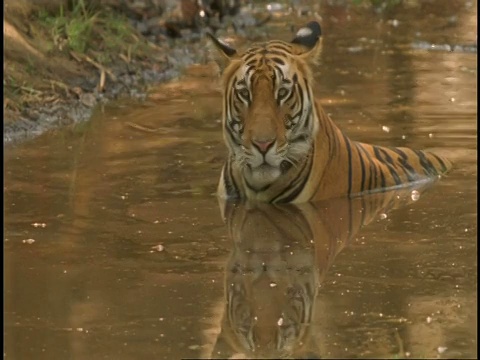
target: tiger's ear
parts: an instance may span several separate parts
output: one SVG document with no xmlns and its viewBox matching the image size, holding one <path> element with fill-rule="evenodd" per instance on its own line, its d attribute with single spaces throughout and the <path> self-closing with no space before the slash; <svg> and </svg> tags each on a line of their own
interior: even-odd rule
<svg viewBox="0 0 480 360">
<path fill-rule="evenodd" d="M 216 56 L 214 55 L 215 60 L 219 66 L 222 72 L 230 62 L 232 60 L 237 57 L 237 51 L 222 41 L 218 39 L 210 33 L 206 33 L 206 34 L 216 49 Z"/>
<path fill-rule="evenodd" d="M 295 44 L 301 45 L 305 50 L 298 55 L 305 60 L 310 63 L 316 63 L 318 59 L 321 52 L 322 45 L 321 32 L 321 28 L 318 22 L 312 21 L 305 26 L 299 29 L 296 34 L 294 38 L 291 42 Z"/>
</svg>

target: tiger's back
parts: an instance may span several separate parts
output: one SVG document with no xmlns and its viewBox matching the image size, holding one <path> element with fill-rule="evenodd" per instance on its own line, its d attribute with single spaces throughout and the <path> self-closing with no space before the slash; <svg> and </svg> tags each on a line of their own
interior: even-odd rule
<svg viewBox="0 0 480 360">
<path fill-rule="evenodd" d="M 325 165 L 312 174 L 312 181 L 319 185 L 310 189 L 310 191 L 304 191 L 301 201 L 318 200 L 345 195 L 356 196 L 363 194 L 389 190 L 397 188 L 412 186 L 420 182 L 434 181 L 451 169 L 452 165 L 449 160 L 432 152 L 421 150 L 416 150 L 405 147 L 390 147 L 374 145 L 351 140 L 341 131 L 325 113 L 317 100 L 317 112 L 320 117 L 320 123 L 324 126 L 318 131 L 316 143 L 329 145 L 324 147 L 328 153 Z M 321 152 L 314 152 L 316 158 L 313 162 L 323 162 L 325 157 Z"/>
<path fill-rule="evenodd" d="M 299 31 L 291 43 L 276 40 L 254 45 L 241 54 L 216 38 L 210 36 L 223 58 L 219 62 L 223 71 L 223 132 L 229 155 L 223 168 L 218 188 L 218 195 L 223 198 L 241 198 L 271 203 L 316 201 L 345 195 L 349 196 L 407 186 L 424 181 L 432 181 L 449 171 L 452 165 L 447 159 L 430 152 L 405 148 L 384 147 L 352 141 L 334 124 L 313 95 L 311 65 L 315 63 L 321 50 L 320 27 L 318 23 L 312 22 Z"/>
</svg>

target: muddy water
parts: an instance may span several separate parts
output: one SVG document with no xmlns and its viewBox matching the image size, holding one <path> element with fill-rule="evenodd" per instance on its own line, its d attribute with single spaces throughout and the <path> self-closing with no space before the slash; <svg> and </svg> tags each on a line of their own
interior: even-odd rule
<svg viewBox="0 0 480 360">
<path fill-rule="evenodd" d="M 398 195 L 406 200 L 390 210 L 382 205 L 388 199 L 334 200 L 310 206 L 219 206 L 214 194 L 225 151 L 220 130 L 220 97 L 210 67 L 192 67 L 181 80 L 154 89 L 148 101 L 141 103 L 118 102 L 99 108 L 90 122 L 42 136 L 18 147 L 5 149 L 5 359 L 152 359 L 252 357 L 252 348 L 261 356 L 279 356 L 341 358 L 475 358 L 477 351 L 476 164 L 476 54 L 461 51 L 447 52 L 412 45 L 424 41 L 434 44 L 476 44 L 476 6 L 462 1 L 447 1 L 431 7 L 411 6 L 382 23 L 378 15 L 351 7 L 320 7 L 325 37 L 321 63 L 316 71 L 317 93 L 334 120 L 354 139 L 383 144 L 439 149 L 456 163 L 453 172 L 412 201 L 409 192 Z M 296 15 L 279 14 L 270 25 L 270 35 L 289 39 L 289 24 L 305 22 Z"/>
</svg>

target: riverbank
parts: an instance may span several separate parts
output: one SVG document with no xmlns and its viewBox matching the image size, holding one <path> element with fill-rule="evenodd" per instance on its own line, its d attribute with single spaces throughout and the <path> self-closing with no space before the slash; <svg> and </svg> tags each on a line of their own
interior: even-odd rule
<svg viewBox="0 0 480 360">
<path fill-rule="evenodd" d="M 5 46 L 4 75 L 4 143 L 11 144 L 34 137 L 48 130 L 88 119 L 96 105 L 123 96 L 144 98 L 149 86 L 175 78 L 190 64 L 208 62 L 208 53 L 204 32 L 226 29 L 230 20 L 237 16 L 240 2 L 234 2 L 235 9 L 200 8 L 197 1 L 123 1 L 107 0 L 97 1 L 77 0 L 72 2 L 62 0 L 22 1 L 6 1 L 4 30 Z M 254 26 L 257 20 L 248 19 Z"/>
</svg>

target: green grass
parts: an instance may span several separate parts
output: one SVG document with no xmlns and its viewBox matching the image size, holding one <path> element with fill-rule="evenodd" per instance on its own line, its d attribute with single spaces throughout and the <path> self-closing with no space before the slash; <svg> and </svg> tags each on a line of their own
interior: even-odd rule
<svg viewBox="0 0 480 360">
<path fill-rule="evenodd" d="M 114 56 L 121 52 L 125 54 L 143 50 L 142 45 L 146 45 L 139 41 L 135 30 L 130 24 L 127 18 L 106 8 L 87 6 L 84 0 L 75 0 L 71 8 L 67 9 L 61 7 L 58 14 L 50 14 L 43 10 L 38 13 L 38 18 L 41 24 L 50 31 L 53 48 L 60 51 L 71 50 L 78 53 L 85 54 L 90 50 L 98 52 L 106 52 L 105 56 L 98 60 L 103 63 L 107 63 L 111 61 L 111 56 Z"/>
</svg>

